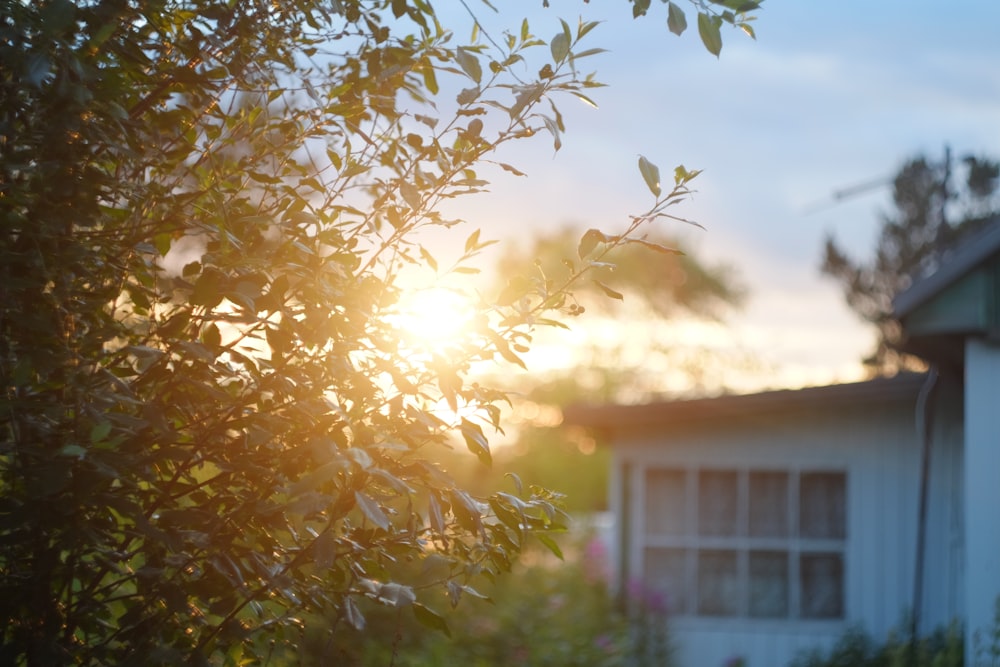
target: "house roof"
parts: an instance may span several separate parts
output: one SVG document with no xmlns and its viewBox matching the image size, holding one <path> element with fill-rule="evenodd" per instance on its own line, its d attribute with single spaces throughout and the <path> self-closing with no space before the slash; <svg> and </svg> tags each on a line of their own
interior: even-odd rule
<svg viewBox="0 0 1000 667">
<path fill-rule="evenodd" d="M 915 399 L 925 379 L 925 374 L 905 373 L 889 378 L 882 378 L 864 382 L 813 387 L 794 390 L 779 390 L 743 395 L 727 395 L 711 398 L 669 401 L 632 405 L 572 405 L 564 410 L 564 423 L 601 429 L 614 430 L 641 428 L 684 422 L 703 421 L 771 413 L 784 413 L 850 405 L 873 405 Z"/>
<path fill-rule="evenodd" d="M 1000 251 L 1000 216 L 963 239 L 940 264 L 936 271 L 919 279 L 909 288 L 898 295 L 893 301 L 894 315 L 898 318 L 904 317 L 934 297 L 972 271 L 983 262 Z"/>
</svg>

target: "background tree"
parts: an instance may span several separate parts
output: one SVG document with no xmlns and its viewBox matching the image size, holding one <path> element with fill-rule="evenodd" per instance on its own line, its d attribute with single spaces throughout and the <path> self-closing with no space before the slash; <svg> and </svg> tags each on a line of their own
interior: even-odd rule
<svg viewBox="0 0 1000 667">
<path fill-rule="evenodd" d="M 571 314 L 571 291 L 615 247 L 635 243 L 638 231 L 685 197 L 692 174 L 681 172 L 662 191 L 655 165 L 639 163 L 655 202 L 620 234 L 593 244 L 574 271 L 554 285 L 527 278 L 495 299 L 479 296 L 473 326 L 461 337 L 434 347 L 410 341 L 400 323 L 402 297 L 416 274 L 476 273 L 475 258 L 488 243 L 472 230 L 459 256 L 438 260 L 421 242 L 421 231 L 459 225 L 436 210 L 441 201 L 479 191 L 490 168 L 518 171 L 494 160 L 503 144 L 544 132 L 558 142 L 564 123 L 552 99 L 561 94 L 583 97 L 599 83 L 579 69 L 600 50 L 580 46 L 595 23 L 560 24 L 551 40 L 538 39 L 525 21 L 512 33 L 456 39 L 424 1 L 281 2 L 0 0 L 0 489 L 0 663 L 29 665 L 230 664 L 291 659 L 297 654 L 303 614 L 325 617 L 329 634 L 364 627 L 366 604 L 408 608 L 425 626 L 445 627 L 433 600 L 475 595 L 474 580 L 507 570 L 530 536 L 561 528 L 566 518 L 552 492 L 510 485 L 510 492 L 476 497 L 441 471 L 436 454 L 456 440 L 489 464 L 488 431 L 498 428 L 506 392 L 469 379 L 477 363 L 518 363 L 535 330 Z M 748 3 L 696 4 L 702 41 L 716 54 L 721 23 L 746 27 Z M 415 575 L 399 564 L 433 557 L 435 565 Z"/>
<path fill-rule="evenodd" d="M 640 240 L 646 243 L 633 243 L 616 249 L 608 255 L 606 266 L 595 267 L 588 280 L 575 291 L 579 307 L 592 306 L 605 313 L 615 311 L 621 301 L 609 298 L 600 284 L 614 282 L 618 290 L 632 301 L 643 305 L 653 317 L 668 318 L 684 314 L 715 319 L 719 319 L 726 310 L 739 305 L 745 295 L 729 266 L 706 266 L 676 239 L 656 230 L 650 230 Z M 571 273 L 579 261 L 580 232 L 572 226 L 565 227 L 536 235 L 527 245 L 508 245 L 498 261 L 496 273 L 501 276 L 534 274 L 546 280 L 558 280 Z"/>
<path fill-rule="evenodd" d="M 892 374 L 900 370 L 921 367 L 921 362 L 900 352 L 898 348 L 901 332 L 898 322 L 892 318 L 892 299 L 910 285 L 916 277 L 937 267 L 943 253 L 963 235 L 980 227 L 1000 211 L 997 194 L 1000 175 L 1000 164 L 989 158 L 969 156 L 962 159 L 956 173 L 950 154 L 947 150 L 944 160 L 936 163 L 923 156 L 917 156 L 907 161 L 896 175 L 892 183 L 894 211 L 881 215 L 881 228 L 874 257 L 867 262 L 854 261 L 840 248 L 831 235 L 825 242 L 822 271 L 836 279 L 842 286 L 848 304 L 860 317 L 876 326 L 878 333 L 876 349 L 863 361 L 875 374 Z"/>
<path fill-rule="evenodd" d="M 670 394 L 673 388 L 666 383 L 668 376 L 681 376 L 690 390 L 698 387 L 715 356 L 712 350 L 690 346 L 680 350 L 656 338 L 656 332 L 683 318 L 719 322 L 742 303 L 745 292 L 731 267 L 707 265 L 676 239 L 651 229 L 639 242 L 614 249 L 574 292 L 569 312 L 588 319 L 588 324 L 568 319 L 570 327 L 601 325 L 614 331 L 612 344 L 603 339 L 576 343 L 569 366 L 505 381 L 512 390 L 511 445 L 498 451 L 493 469 L 459 467 L 476 488 L 501 489 L 505 474 L 513 473 L 528 482 L 549 484 L 567 493 L 566 506 L 574 512 L 592 512 L 605 509 L 607 498 L 608 451 L 598 449 L 589 434 L 560 427 L 562 406 L 582 402 L 644 401 Z M 568 225 L 539 233 L 524 243 L 507 245 L 496 264 L 496 276 L 531 276 L 540 281 L 560 281 L 579 264 L 580 230 Z M 610 284 L 622 298 L 607 298 Z M 505 378 L 497 376 L 494 382 L 503 386 Z M 556 339 L 550 345 L 563 345 Z"/>
</svg>

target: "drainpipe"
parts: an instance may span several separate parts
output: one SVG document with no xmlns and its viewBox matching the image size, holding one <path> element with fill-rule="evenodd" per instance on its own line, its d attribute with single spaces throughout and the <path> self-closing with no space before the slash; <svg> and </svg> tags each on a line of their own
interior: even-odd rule
<svg viewBox="0 0 1000 667">
<path fill-rule="evenodd" d="M 910 623 L 910 633 L 911 651 L 915 651 L 917 643 L 921 617 L 925 563 L 926 525 L 931 455 L 933 418 L 931 407 L 932 395 L 937 386 L 938 374 L 936 366 L 931 365 L 917 399 L 916 412 L 916 425 L 921 445 L 920 478 L 918 505 L 918 516 L 912 608 Z"/>
</svg>

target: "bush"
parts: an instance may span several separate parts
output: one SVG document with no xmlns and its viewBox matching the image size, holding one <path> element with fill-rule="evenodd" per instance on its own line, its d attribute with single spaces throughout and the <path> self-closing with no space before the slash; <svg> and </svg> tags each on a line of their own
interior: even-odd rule
<svg viewBox="0 0 1000 667">
<path fill-rule="evenodd" d="M 481 590 L 489 599 L 466 595 L 455 613 L 447 614 L 448 601 L 442 601 L 440 612 L 448 620 L 450 637 L 442 633 L 420 632 L 409 615 L 400 615 L 389 609 L 371 610 L 367 635 L 385 637 L 385 641 L 362 643 L 360 634 L 353 639 L 344 636 L 345 643 L 326 655 L 337 655 L 344 663 L 383 667 L 392 664 L 418 667 L 457 664 L 475 667 L 518 665 L 537 667 L 647 665 L 660 667 L 671 664 L 664 607 L 654 593 L 630 588 L 626 600 L 617 600 L 608 587 L 605 555 L 602 543 L 596 540 L 565 540 L 565 562 L 560 562 L 544 549 L 528 550 L 522 557 L 518 568 L 497 584 Z M 625 610 L 632 609 L 632 620 Z"/>
<path fill-rule="evenodd" d="M 867 632 L 856 626 L 848 629 L 828 654 L 816 649 L 800 654 L 789 667 L 961 667 L 964 663 L 964 644 L 960 626 L 953 624 L 945 628 L 939 628 L 930 635 L 910 644 L 900 633 L 891 633 L 884 644 L 878 645 Z"/>
</svg>

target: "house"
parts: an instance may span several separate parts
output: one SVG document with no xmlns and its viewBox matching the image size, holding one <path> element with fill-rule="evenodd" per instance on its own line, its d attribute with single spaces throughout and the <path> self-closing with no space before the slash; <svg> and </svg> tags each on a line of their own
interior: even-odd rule
<svg viewBox="0 0 1000 667">
<path fill-rule="evenodd" d="M 616 518 L 614 578 L 620 587 L 634 581 L 667 594 L 680 665 L 687 667 L 721 665 L 732 656 L 742 657 L 750 667 L 776 667 L 787 664 L 800 650 L 831 645 L 850 626 L 860 625 L 877 638 L 901 627 L 924 633 L 957 619 L 964 624 L 967 664 L 975 665 L 993 627 L 995 604 L 1000 591 L 1000 224 L 998 220 L 943 257 L 937 271 L 918 281 L 893 303 L 906 335 L 905 348 L 927 360 L 931 371 L 860 383 L 640 405 L 577 406 L 566 410 L 566 421 L 602 431 L 614 452 L 610 504 Z"/>
</svg>

